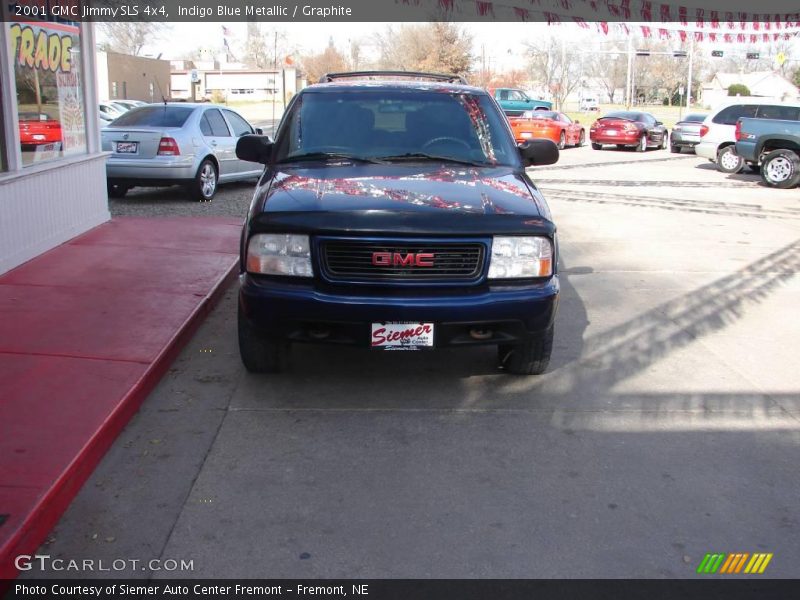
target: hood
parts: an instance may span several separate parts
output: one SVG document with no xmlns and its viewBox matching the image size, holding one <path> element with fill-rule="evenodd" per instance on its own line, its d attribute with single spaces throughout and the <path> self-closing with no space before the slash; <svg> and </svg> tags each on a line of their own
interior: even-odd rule
<svg viewBox="0 0 800 600">
<path fill-rule="evenodd" d="M 478 215 L 482 214 L 538 216 L 542 213 L 537 203 L 538 192 L 530 188 L 523 174 L 510 167 L 473 167 L 465 165 L 345 165 L 333 166 L 329 164 L 324 167 L 283 166 L 280 170 L 267 174 L 272 176 L 272 183 L 266 193 L 262 209 L 265 213 L 314 211 L 329 212 L 356 211 L 382 211 L 442 214 L 441 213 Z"/>
</svg>

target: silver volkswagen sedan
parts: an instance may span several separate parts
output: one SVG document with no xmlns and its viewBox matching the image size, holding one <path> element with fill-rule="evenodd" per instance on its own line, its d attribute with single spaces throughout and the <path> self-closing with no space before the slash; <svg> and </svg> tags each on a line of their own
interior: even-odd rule
<svg viewBox="0 0 800 600">
<path fill-rule="evenodd" d="M 210 104 L 165 103 L 148 105 L 132 109 L 102 129 L 102 149 L 111 152 L 106 167 L 108 192 L 111 197 L 122 198 L 133 186 L 166 186 L 179 184 L 185 186 L 191 197 L 201 201 L 210 201 L 216 192 L 218 184 L 258 177 L 263 171 L 263 165 L 237 159 L 235 150 L 238 139 L 242 135 L 261 132 L 250 125 L 243 117 L 226 107 Z"/>
</svg>

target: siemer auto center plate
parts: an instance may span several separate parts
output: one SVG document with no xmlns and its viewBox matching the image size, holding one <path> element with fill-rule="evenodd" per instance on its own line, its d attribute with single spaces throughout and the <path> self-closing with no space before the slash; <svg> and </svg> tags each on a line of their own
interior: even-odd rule
<svg viewBox="0 0 800 600">
<path fill-rule="evenodd" d="M 371 336 L 371 347 L 386 350 L 415 350 L 427 347 L 433 347 L 433 340 L 434 324 L 418 322 L 386 322 L 382 323 L 372 323 Z"/>
</svg>

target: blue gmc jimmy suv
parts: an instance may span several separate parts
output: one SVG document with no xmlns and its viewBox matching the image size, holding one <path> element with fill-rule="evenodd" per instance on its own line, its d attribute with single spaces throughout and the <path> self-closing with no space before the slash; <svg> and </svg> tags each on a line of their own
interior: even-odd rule
<svg viewBox="0 0 800 600">
<path fill-rule="evenodd" d="M 280 123 L 274 142 L 266 136 L 244 135 L 237 143 L 238 158 L 265 164 L 242 232 L 238 329 L 240 353 L 245 367 L 252 372 L 277 372 L 286 366 L 291 343 L 351 344 L 381 350 L 413 350 L 480 344 L 497 345 L 499 366 L 510 374 L 539 374 L 546 369 L 552 349 L 558 294 L 556 228 L 545 200 L 525 173 L 525 166 L 551 164 L 558 160 L 557 146 L 548 140 L 532 140 L 518 147 L 502 111 L 490 95 L 455 76 L 422 73 L 364 72 L 331 74 L 295 95 Z"/>
</svg>

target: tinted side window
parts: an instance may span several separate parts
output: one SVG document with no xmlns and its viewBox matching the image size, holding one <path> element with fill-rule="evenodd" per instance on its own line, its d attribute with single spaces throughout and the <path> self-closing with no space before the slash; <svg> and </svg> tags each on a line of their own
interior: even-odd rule
<svg viewBox="0 0 800 600">
<path fill-rule="evenodd" d="M 800 108 L 787 106 L 775 105 L 765 105 L 757 107 L 756 116 L 758 118 L 788 120 L 800 120 Z"/>
<path fill-rule="evenodd" d="M 225 110 L 225 115 L 232 128 L 235 137 L 239 137 L 243 135 L 253 133 L 252 129 L 248 123 L 239 115 L 231 111 Z"/>
<path fill-rule="evenodd" d="M 508 100 L 509 98 L 509 91 L 507 90 L 503 90 L 499 91 L 498 96 L 500 100 Z"/>
<path fill-rule="evenodd" d="M 200 121 L 200 129 L 203 136 L 212 136 L 212 130 L 207 118 L 204 113 Z"/>
<path fill-rule="evenodd" d="M 228 137 L 231 135 L 227 125 L 219 110 L 215 109 L 210 109 L 205 112 L 205 116 L 208 120 L 213 136 L 222 137 Z"/>
<path fill-rule="evenodd" d="M 755 117 L 757 105 L 733 105 L 724 109 L 715 116 L 711 121 L 717 124 L 735 125 L 739 118 L 748 117 Z"/>
</svg>

